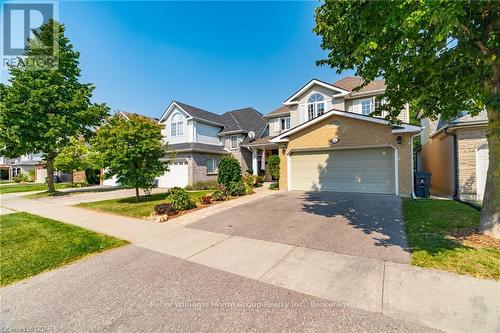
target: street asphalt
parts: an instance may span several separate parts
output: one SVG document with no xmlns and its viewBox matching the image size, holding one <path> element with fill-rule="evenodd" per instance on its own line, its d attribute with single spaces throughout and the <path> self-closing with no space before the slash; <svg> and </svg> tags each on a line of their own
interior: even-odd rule
<svg viewBox="0 0 500 333">
<path fill-rule="evenodd" d="M 132 245 L 89 257 L 67 266 L 0 289 L 2 331 L 12 331 L 22 329 L 34 329 L 38 331 L 67 332 L 81 331 L 86 332 L 153 332 L 176 331 L 185 332 L 257 331 L 390 332 L 433 332 L 428 328 L 414 323 L 392 319 L 381 314 L 354 309 L 343 304 L 331 302 L 221 271 Z"/>
<path fill-rule="evenodd" d="M 397 196 L 347 193 L 321 192 L 280 192 L 273 195 L 238 206 L 208 217 L 198 222 L 189 225 L 188 227 L 203 230 L 309 248 L 402 263 L 408 263 L 410 257 L 403 223 L 401 199 Z"/>
</svg>

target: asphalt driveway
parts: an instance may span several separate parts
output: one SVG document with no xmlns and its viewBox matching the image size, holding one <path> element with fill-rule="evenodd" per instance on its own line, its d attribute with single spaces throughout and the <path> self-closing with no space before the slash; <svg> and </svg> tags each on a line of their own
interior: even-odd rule
<svg viewBox="0 0 500 333">
<path fill-rule="evenodd" d="M 385 195 L 321 192 L 281 192 L 274 195 L 239 206 L 211 216 L 188 226 L 198 229 L 310 248 L 403 263 L 409 262 L 409 253 L 404 228 L 401 199 L 397 196 Z"/>
</svg>

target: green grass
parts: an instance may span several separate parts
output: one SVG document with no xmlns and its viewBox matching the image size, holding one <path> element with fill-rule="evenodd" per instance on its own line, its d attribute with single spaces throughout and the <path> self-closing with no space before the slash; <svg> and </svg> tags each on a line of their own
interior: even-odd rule
<svg viewBox="0 0 500 333">
<path fill-rule="evenodd" d="M 3 194 L 23 192 L 36 191 L 42 191 L 47 189 L 47 185 L 42 183 L 25 183 L 27 184 L 10 185 L 0 186 L 0 193 Z M 70 187 L 70 183 L 56 183 L 55 185 L 56 189 L 59 189 L 66 188 Z"/>
<path fill-rule="evenodd" d="M 409 245 L 412 249 L 411 264 L 418 266 L 444 270 L 460 274 L 470 275 L 480 278 L 500 279 L 500 250 L 490 247 L 475 247 L 466 246 L 449 236 L 450 232 L 457 230 L 469 228 L 477 228 L 479 224 L 480 212 L 466 205 L 450 200 L 432 200 L 404 200 L 403 207 L 406 231 Z"/>
<path fill-rule="evenodd" d="M 127 244 L 126 241 L 121 240 L 60 222 L 23 212 L 0 216 L 0 227 L 1 231 L 0 246 L 1 257 L 0 266 L 0 282 L 1 286 L 32 276 L 39 273 L 68 263 L 93 253 Z"/>
<path fill-rule="evenodd" d="M 131 197 L 86 203 L 77 204 L 77 206 L 91 209 L 121 215 L 141 218 L 150 215 L 154 210 L 154 206 L 161 203 L 168 202 L 165 193 L 159 193 L 146 197 L 140 197 L 140 201 L 137 203 L 135 197 Z M 190 197 L 196 202 L 204 195 L 212 192 L 208 190 L 196 191 L 189 192 Z"/>
</svg>

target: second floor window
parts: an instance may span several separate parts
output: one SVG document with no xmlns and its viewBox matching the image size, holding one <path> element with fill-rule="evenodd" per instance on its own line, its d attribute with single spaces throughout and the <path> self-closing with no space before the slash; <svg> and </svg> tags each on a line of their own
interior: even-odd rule
<svg viewBox="0 0 500 333">
<path fill-rule="evenodd" d="M 366 99 L 361 101 L 361 113 L 364 115 L 370 115 L 370 114 L 372 111 L 372 99 Z"/>
<path fill-rule="evenodd" d="M 308 121 L 309 120 L 322 115 L 324 112 L 325 107 L 324 106 L 324 96 L 318 93 L 314 93 L 314 94 L 310 96 L 307 102 L 308 117 Z"/>
<path fill-rule="evenodd" d="M 230 149 L 236 149 L 238 145 L 238 136 L 236 135 L 232 135 L 230 138 Z"/>
<path fill-rule="evenodd" d="M 280 130 L 282 130 L 282 131 L 290 129 L 290 117 L 285 117 L 280 119 Z"/>
<path fill-rule="evenodd" d="M 180 136 L 184 135 L 183 134 L 183 116 L 177 113 L 172 117 L 171 124 L 171 134 L 170 132 L 171 137 Z"/>
</svg>

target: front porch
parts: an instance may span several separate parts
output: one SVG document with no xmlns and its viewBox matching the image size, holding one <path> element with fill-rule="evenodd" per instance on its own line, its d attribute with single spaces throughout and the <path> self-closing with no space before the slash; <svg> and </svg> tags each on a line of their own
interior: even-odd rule
<svg viewBox="0 0 500 333">
<path fill-rule="evenodd" d="M 244 146 L 252 152 L 252 171 L 254 175 L 264 175 L 265 181 L 269 182 L 273 180 L 269 172 L 267 164 L 268 158 L 273 155 L 278 156 L 278 145 L 270 142 L 271 137 L 270 136 L 258 139 Z"/>
</svg>

